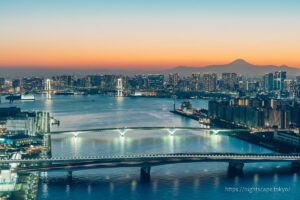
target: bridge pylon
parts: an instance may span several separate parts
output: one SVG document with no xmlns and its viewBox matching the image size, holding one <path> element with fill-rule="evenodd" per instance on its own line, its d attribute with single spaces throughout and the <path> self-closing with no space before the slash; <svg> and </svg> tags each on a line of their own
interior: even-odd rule
<svg viewBox="0 0 300 200">
<path fill-rule="evenodd" d="M 244 163 L 238 162 L 229 162 L 228 169 L 228 173 L 231 174 L 236 174 L 240 175 L 244 173 L 243 172 Z"/>
<path fill-rule="evenodd" d="M 116 89 L 117 91 L 117 97 L 123 97 L 124 96 L 123 91 L 124 93 L 123 84 L 122 78 L 118 78 L 117 81 Z"/>
<path fill-rule="evenodd" d="M 291 165 L 292 170 L 295 171 L 300 171 L 300 162 L 292 162 Z"/>
<path fill-rule="evenodd" d="M 143 182 L 149 182 L 150 180 L 150 175 L 151 167 L 149 166 L 145 166 L 147 167 L 142 167 L 140 173 L 140 180 Z"/>
</svg>

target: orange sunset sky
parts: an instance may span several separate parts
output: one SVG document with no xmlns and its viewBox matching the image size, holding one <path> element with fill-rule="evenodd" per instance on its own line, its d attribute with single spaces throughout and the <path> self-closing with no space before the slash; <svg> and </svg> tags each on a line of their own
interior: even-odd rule
<svg viewBox="0 0 300 200">
<path fill-rule="evenodd" d="M 300 68 L 300 1 L 260 0 L 247 1 L 227 0 L 214 0 L 210 1 L 192 0 L 183 1 L 175 0 L 162 0 L 140 1 L 136 0 L 94 1 L 65 0 L 41 1 L 27 0 L 29 1 L 12 0 L 10 1 L 0 1 L 0 67 L 35 67 L 80 68 L 130 68 L 157 69 L 168 68 L 180 65 L 197 66 L 228 63 L 237 58 L 242 58 L 254 64 L 262 64 L 288 65 Z"/>
</svg>

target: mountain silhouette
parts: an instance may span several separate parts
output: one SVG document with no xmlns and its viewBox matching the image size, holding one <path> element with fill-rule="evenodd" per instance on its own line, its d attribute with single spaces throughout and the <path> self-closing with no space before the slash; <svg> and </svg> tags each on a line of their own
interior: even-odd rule
<svg viewBox="0 0 300 200">
<path fill-rule="evenodd" d="M 182 75 L 189 75 L 193 73 L 217 73 L 232 72 L 243 75 L 253 77 L 260 77 L 267 73 L 283 70 L 281 71 L 287 71 L 288 76 L 293 76 L 300 75 L 300 70 L 299 68 L 291 67 L 284 65 L 280 66 L 270 65 L 255 65 L 248 62 L 243 59 L 237 59 L 227 64 L 219 65 L 211 65 L 200 67 L 179 66 L 175 68 L 171 69 L 165 71 L 165 73 L 178 73 Z"/>
<path fill-rule="evenodd" d="M 1 77 L 6 77 L 17 78 L 33 76 L 46 77 L 51 77 L 51 76 L 67 74 L 74 75 L 80 75 L 103 74 L 118 74 L 127 75 L 131 76 L 137 74 L 162 74 L 167 75 L 171 73 L 178 73 L 183 76 L 187 76 L 196 73 L 216 73 L 220 74 L 224 72 L 235 72 L 235 73 L 251 77 L 262 77 L 264 74 L 281 70 L 286 71 L 289 77 L 294 77 L 300 75 L 300 68 L 291 67 L 284 65 L 280 66 L 270 65 L 255 65 L 246 61 L 242 59 L 237 59 L 227 64 L 219 65 L 211 65 L 199 67 L 181 66 L 165 70 L 158 70 L 144 69 L 142 68 L 138 70 L 136 69 L 111 69 L 107 68 L 97 69 L 98 68 L 92 69 L 85 68 L 77 69 L 68 69 L 46 68 L 33 68 L 27 67 L 18 68 L 0 67 L 0 71 Z"/>
</svg>

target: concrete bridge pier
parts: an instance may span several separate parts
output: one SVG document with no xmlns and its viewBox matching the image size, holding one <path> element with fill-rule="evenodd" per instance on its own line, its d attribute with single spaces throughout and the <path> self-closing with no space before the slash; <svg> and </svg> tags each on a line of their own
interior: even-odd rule
<svg viewBox="0 0 300 200">
<path fill-rule="evenodd" d="M 300 162 L 297 162 L 295 161 L 291 163 L 291 167 L 293 171 L 300 171 Z"/>
<path fill-rule="evenodd" d="M 229 162 L 228 169 L 228 173 L 231 174 L 235 174 L 239 175 L 243 174 L 243 171 L 244 163 L 236 162 Z"/>
<path fill-rule="evenodd" d="M 150 180 L 150 175 L 151 167 L 149 166 L 145 166 L 147 167 L 142 167 L 140 171 L 140 180 L 143 182 L 149 182 Z"/>
</svg>

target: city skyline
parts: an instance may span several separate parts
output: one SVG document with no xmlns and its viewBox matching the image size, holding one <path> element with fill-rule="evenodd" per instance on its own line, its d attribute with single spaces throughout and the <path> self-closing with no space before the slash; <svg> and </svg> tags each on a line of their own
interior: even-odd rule
<svg viewBox="0 0 300 200">
<path fill-rule="evenodd" d="M 262 65 L 270 64 L 300 67 L 300 62 L 297 56 L 300 47 L 298 37 L 300 30 L 300 16 L 298 10 L 300 4 L 295 1 L 287 3 L 283 1 L 259 1 L 243 2 L 231 0 L 227 1 L 151 1 L 147 2 L 143 1 L 88 1 L 45 1 L 41 2 L 31 1 L 17 1 L 1 2 L 0 13 L 1 36 L 0 59 L 0 67 L 63 68 L 81 68 L 86 69 L 97 68 L 120 69 L 150 69 L 154 70 L 171 68 L 179 65 L 192 66 L 201 66 L 228 63 L 235 59 L 240 58 Z"/>
<path fill-rule="evenodd" d="M 97 0 L 12 0 L 8 1 L 0 0 L 0 199 L 14 200 L 37 199 L 45 200 L 60 199 L 138 199 L 148 200 L 168 198 L 172 200 L 225 199 L 241 199 L 250 197 L 254 200 L 270 199 L 300 199 L 300 62 L 299 58 L 300 46 L 300 1 L 270 0 Z"/>
</svg>

